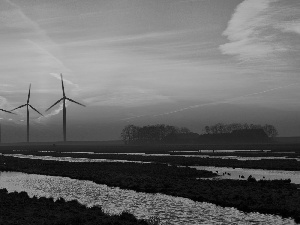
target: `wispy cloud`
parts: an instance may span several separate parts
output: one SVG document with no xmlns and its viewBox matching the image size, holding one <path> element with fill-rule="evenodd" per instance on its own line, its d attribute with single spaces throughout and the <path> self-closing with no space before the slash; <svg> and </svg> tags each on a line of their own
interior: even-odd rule
<svg viewBox="0 0 300 225">
<path fill-rule="evenodd" d="M 49 68 L 50 69 L 54 69 L 59 70 L 63 72 L 70 72 L 71 70 L 64 65 L 62 61 L 52 54 L 48 48 L 50 47 L 48 46 L 43 46 L 43 45 L 29 39 L 24 39 L 24 41 L 30 45 L 30 49 L 35 52 L 40 56 L 40 64 Z"/>
<path fill-rule="evenodd" d="M 71 81 L 64 78 L 63 79 L 64 83 L 66 83 L 70 85 L 72 85 L 78 88 L 79 86 L 79 85 L 74 83 Z M 61 78 L 60 74 L 54 73 L 49 73 L 50 75 L 58 79 L 59 80 L 61 80 Z"/>
<path fill-rule="evenodd" d="M 294 19 L 299 19 L 300 11 L 294 9 L 298 3 L 279 0 L 245 0 L 237 6 L 227 28 L 223 33 L 229 40 L 230 42 L 224 44 L 219 47 L 222 53 L 225 54 L 237 56 L 237 58 L 244 61 L 255 60 L 270 60 L 275 58 L 281 54 L 279 53 L 287 52 L 291 47 L 284 41 L 284 37 L 282 37 L 282 32 L 293 32 L 298 33 L 300 30 L 299 21 Z"/>
<path fill-rule="evenodd" d="M 295 33 L 300 35 L 300 19 L 293 21 L 291 21 L 283 22 L 279 24 L 275 25 L 275 27 L 280 29 L 284 32 L 288 32 Z M 298 9 L 298 16 L 300 13 L 300 9 Z"/>
<path fill-rule="evenodd" d="M 7 99 L 5 97 L 1 96 L 0 97 L 0 108 L 1 108 L 7 104 Z"/>
<path fill-rule="evenodd" d="M 14 85 L 8 84 L 0 84 L 1 89 L 2 88 L 5 88 L 10 87 L 8 88 L 13 87 L 14 87 Z"/>
<path fill-rule="evenodd" d="M 27 30 L 34 31 L 30 33 L 27 33 L 27 35 L 31 35 L 36 34 L 34 35 L 38 38 L 43 38 L 43 40 L 48 42 L 48 44 L 53 42 L 49 38 L 44 30 L 40 28 L 40 26 L 35 22 L 28 17 L 18 5 L 9 0 L 1 0 L 3 1 L 9 6 L 7 10 L 0 11 L 0 22 L 6 26 L 7 27 L 18 29 L 22 29 L 23 31 Z M 26 36 L 26 32 L 22 33 Z"/>
<path fill-rule="evenodd" d="M 12 109 L 12 107 L 10 103 L 8 101 L 6 97 L 0 95 L 0 109 L 8 110 L 8 111 Z M 5 112 L 1 111 L 0 112 L 1 116 L 5 118 L 5 117 L 10 116 L 12 115 Z"/>
<path fill-rule="evenodd" d="M 140 118 L 143 117 L 150 117 L 148 116 L 154 117 L 165 116 L 181 112 L 188 110 L 191 110 L 197 108 L 213 105 L 218 105 L 218 104 L 235 102 L 236 101 L 257 95 L 260 95 L 277 90 L 282 89 L 293 86 L 298 85 L 300 84 L 298 83 L 294 83 L 288 85 L 276 87 L 269 89 L 264 90 L 259 92 L 256 92 L 244 95 L 231 98 L 223 100 L 211 102 L 200 104 L 190 106 L 178 109 L 171 111 L 153 115 L 142 115 L 134 116 L 127 118 L 121 119 L 127 121 Z"/>
<path fill-rule="evenodd" d="M 138 88 L 136 87 L 124 87 L 117 90 L 112 90 L 108 92 L 101 95 L 94 96 L 85 98 L 84 102 L 92 106 L 117 106 L 128 107 L 149 105 L 156 104 L 164 102 L 169 102 L 171 101 L 169 97 L 160 94 L 155 91 L 156 90 Z"/>
<path fill-rule="evenodd" d="M 140 41 L 151 41 L 155 40 L 168 39 L 176 37 L 181 37 L 184 35 L 191 33 L 194 33 L 198 30 L 168 30 L 170 31 L 152 32 L 144 33 L 131 35 L 127 35 L 112 37 L 106 38 L 92 39 L 84 40 L 72 41 L 65 43 L 64 44 L 64 45 L 77 46 L 85 46 L 97 44 L 115 44 L 128 43 Z"/>
<path fill-rule="evenodd" d="M 60 55 L 60 49 L 58 45 L 49 37 L 45 29 L 41 28 L 39 24 L 31 18 L 25 13 L 24 14 L 24 9 L 14 2 L 10 0 L 1 0 L 0 4 L 1 3 L 6 5 L 5 11 L 0 9 L 0 25 L 7 28 L 7 36 L 4 40 L 10 43 L 14 43 L 14 47 L 10 47 L 9 52 L 18 52 L 18 56 L 26 54 L 28 60 L 34 61 L 35 68 L 43 69 L 47 69 L 58 70 L 64 72 L 70 72 L 70 69 L 66 67 L 62 61 L 56 55 Z M 23 61 L 20 60 L 21 67 L 27 64 L 27 61 L 23 59 Z"/>
<path fill-rule="evenodd" d="M 60 113 L 63 109 L 63 104 L 61 103 L 58 108 L 57 108 L 53 110 L 49 113 L 43 116 L 38 117 L 36 120 L 36 122 L 41 123 L 39 122 L 43 122 L 45 121 L 53 116 L 54 116 Z M 68 104 L 66 101 L 66 106 L 67 108 Z"/>
</svg>

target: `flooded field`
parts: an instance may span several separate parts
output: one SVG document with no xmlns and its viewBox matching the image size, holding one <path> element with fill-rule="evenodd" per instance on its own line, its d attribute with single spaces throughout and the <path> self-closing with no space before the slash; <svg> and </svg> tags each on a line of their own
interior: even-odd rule
<svg viewBox="0 0 300 225">
<path fill-rule="evenodd" d="M 105 159 L 100 159 L 82 158 L 64 157 L 43 156 L 30 155 L 16 154 L 1 154 L 0 152 L 0 155 L 9 156 L 20 158 L 36 159 L 45 160 L 65 161 L 70 162 L 123 162 L 142 163 L 149 163 L 147 162 L 137 161 L 123 160 Z"/>
<path fill-rule="evenodd" d="M 20 192 L 25 191 L 31 196 L 40 196 L 58 198 L 63 198 L 67 200 L 77 200 L 81 203 L 88 206 L 96 205 L 101 206 L 106 213 L 111 214 L 119 214 L 123 211 L 127 211 L 133 214 L 138 218 L 148 218 L 152 216 L 159 217 L 162 224 L 257 224 L 296 224 L 292 219 L 284 219 L 279 216 L 256 213 L 245 213 L 233 208 L 225 207 L 221 207 L 208 203 L 197 202 L 184 198 L 176 197 L 160 194 L 149 194 L 116 188 L 111 188 L 105 185 L 100 185 L 90 181 L 79 180 L 56 176 L 49 176 L 30 174 L 15 172 L 2 172 L 0 175 L 0 188 L 6 188 L 9 192 L 16 191 Z"/>
<path fill-rule="evenodd" d="M 300 171 L 288 171 L 272 170 L 256 169 L 234 168 L 227 167 L 197 166 L 190 166 L 191 168 L 195 168 L 201 170 L 205 170 L 215 172 L 220 176 L 216 179 L 230 179 L 243 180 L 247 179 L 250 175 L 258 180 L 264 180 L 287 179 L 291 179 L 291 183 L 300 184 Z M 31 155 L 13 154 L 3 154 L 6 156 L 10 156 L 20 158 L 36 159 L 47 160 L 64 161 L 71 162 L 121 162 L 144 163 L 150 163 L 152 162 L 138 161 L 123 160 L 105 159 L 98 159 L 82 158 L 64 157 L 42 156 Z M 141 153 L 131 153 L 134 154 L 143 154 Z M 121 154 L 127 154 L 126 152 Z"/>
<path fill-rule="evenodd" d="M 243 180 L 247 179 L 250 175 L 256 179 L 257 180 L 264 180 L 287 179 L 291 179 L 291 183 L 300 184 L 300 171 L 281 171 L 254 169 L 233 168 L 227 167 L 213 167 L 195 166 L 191 166 L 191 168 L 195 168 L 201 170 L 206 170 L 211 171 L 217 173 L 220 177 L 217 178 L 220 179 L 228 179 Z"/>
<path fill-rule="evenodd" d="M 300 162 L 300 158 L 295 158 L 288 156 L 246 156 L 248 157 L 236 156 L 232 155 L 228 156 L 215 156 L 203 154 L 191 154 L 191 153 L 196 152 L 194 153 L 199 153 L 199 151 L 173 151 L 170 153 L 175 153 L 177 152 L 184 153 L 188 153 L 190 154 L 181 154 L 179 155 L 167 153 L 158 153 L 154 154 L 148 153 L 104 153 L 84 152 L 65 152 L 63 153 L 74 154 L 79 154 L 100 155 L 104 155 L 108 154 L 113 155 L 113 154 L 118 155 L 137 155 L 146 157 L 153 156 L 163 156 L 182 157 L 190 157 L 209 158 L 230 159 L 235 159 L 244 161 L 249 160 L 273 159 L 284 159 L 289 160 L 294 159 Z M 221 152 L 228 153 L 232 152 L 237 152 L 237 150 L 218 150 L 219 154 Z M 204 150 L 202 150 L 201 153 L 212 153 L 212 151 Z M 294 153 L 292 152 L 281 152 L 280 154 L 284 153 L 288 155 Z M 268 153 L 268 150 L 264 151 Z M 40 151 L 38 152 L 42 152 L 44 151 Z M 252 153 L 255 152 L 254 150 Z"/>
</svg>

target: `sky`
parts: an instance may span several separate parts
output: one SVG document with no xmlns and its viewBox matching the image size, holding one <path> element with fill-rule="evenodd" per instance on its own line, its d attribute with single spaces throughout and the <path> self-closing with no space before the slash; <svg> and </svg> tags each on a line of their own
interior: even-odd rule
<svg viewBox="0 0 300 225">
<path fill-rule="evenodd" d="M 86 141 L 109 140 L 119 139 L 122 128 L 128 124 L 143 125 L 164 123 L 171 125 L 188 127 L 193 132 L 202 133 L 204 126 L 219 123 L 234 123 L 273 124 L 278 130 L 280 136 L 300 136 L 300 0 L 84 0 L 0 0 L 0 108 L 10 110 L 26 103 L 29 84 L 32 83 L 30 104 L 45 115 L 42 117 L 34 111 L 30 111 L 30 140 L 35 141 L 62 141 L 62 105 L 58 105 L 45 113 L 45 110 L 62 97 L 60 74 L 63 74 L 67 96 L 87 106 L 83 107 L 70 102 L 67 103 L 67 139 L 71 141 L 79 140 Z M 26 109 L 18 109 L 15 116 L 0 111 L 3 142 L 21 142 L 26 140 Z"/>
</svg>

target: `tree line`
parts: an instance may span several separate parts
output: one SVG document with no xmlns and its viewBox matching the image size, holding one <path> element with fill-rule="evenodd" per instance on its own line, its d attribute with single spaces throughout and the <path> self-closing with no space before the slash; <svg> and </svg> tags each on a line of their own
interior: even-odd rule
<svg viewBox="0 0 300 225">
<path fill-rule="evenodd" d="M 156 143 L 167 142 L 175 137 L 179 134 L 187 134 L 192 133 L 188 128 L 184 127 L 179 127 L 162 124 L 158 124 L 156 125 L 149 125 L 141 127 L 139 126 L 132 125 L 128 125 L 124 127 L 121 133 L 121 137 L 125 144 L 134 143 Z"/>
<path fill-rule="evenodd" d="M 207 134 L 223 134 L 230 133 L 236 130 L 243 130 L 260 129 L 264 130 L 264 131 L 268 136 L 269 137 L 275 137 L 278 135 L 278 131 L 277 130 L 273 125 L 267 124 L 263 125 L 257 124 L 251 124 L 243 123 L 245 124 L 239 123 L 232 123 L 228 124 L 218 123 L 217 124 L 209 126 L 205 126 L 204 131 Z"/>
<path fill-rule="evenodd" d="M 121 137 L 125 144 L 154 143 L 170 143 L 178 141 L 180 139 L 189 138 L 190 135 L 190 139 L 198 139 L 199 135 L 190 131 L 187 127 L 178 127 L 169 125 L 161 124 L 142 126 L 142 127 L 130 124 L 124 127 L 121 133 Z M 257 124 L 237 123 L 223 124 L 225 123 L 219 123 L 209 126 L 205 126 L 203 130 L 205 135 L 224 134 L 229 134 L 237 130 L 253 130 L 257 129 L 262 130 L 266 133 L 268 137 L 277 137 L 278 133 L 277 129 L 272 125 L 268 124 L 262 125 Z"/>
</svg>

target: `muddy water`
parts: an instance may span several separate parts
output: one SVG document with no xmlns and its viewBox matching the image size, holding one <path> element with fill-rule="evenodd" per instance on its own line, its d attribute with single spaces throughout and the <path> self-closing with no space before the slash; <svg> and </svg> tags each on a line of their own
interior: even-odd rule
<svg viewBox="0 0 300 225">
<path fill-rule="evenodd" d="M 6 188 L 9 192 L 16 191 L 25 191 L 31 196 L 39 196 L 52 197 L 56 199 L 61 197 L 67 200 L 77 200 L 81 203 L 88 206 L 96 205 L 101 206 L 106 213 L 111 214 L 119 214 L 123 211 L 127 211 L 133 214 L 138 218 L 142 219 L 146 219 L 152 216 L 159 217 L 162 224 L 183 224 L 187 225 L 210 224 L 243 224 L 247 225 L 254 224 L 268 224 L 273 225 L 280 224 L 297 224 L 291 219 L 284 219 L 279 216 L 256 213 L 245 213 L 233 208 L 225 207 L 220 207 L 213 204 L 197 202 L 184 198 L 176 197 L 160 194 L 150 194 L 115 188 L 111 188 L 104 185 L 100 185 L 90 181 L 85 181 L 55 176 L 48 176 L 15 172 L 2 172 L 0 175 L 0 188 Z"/>
</svg>

